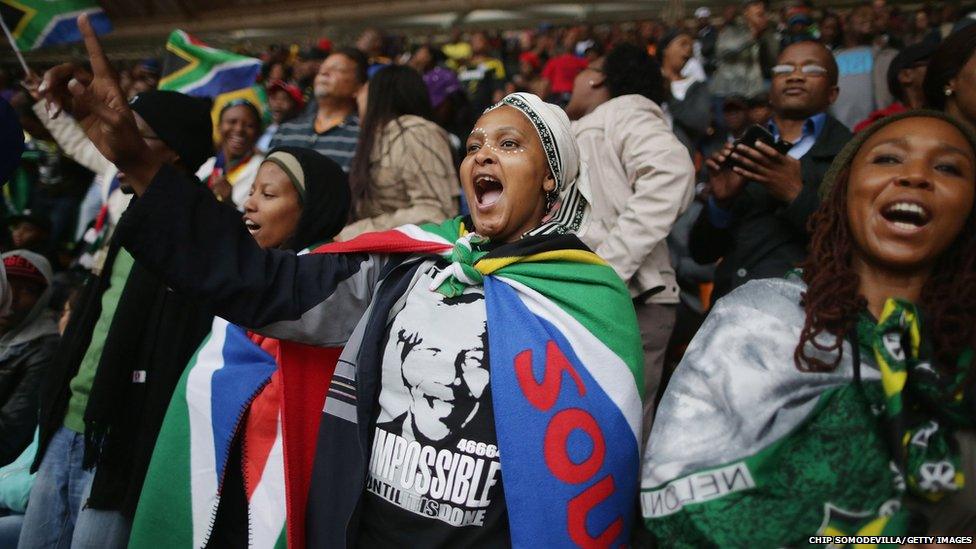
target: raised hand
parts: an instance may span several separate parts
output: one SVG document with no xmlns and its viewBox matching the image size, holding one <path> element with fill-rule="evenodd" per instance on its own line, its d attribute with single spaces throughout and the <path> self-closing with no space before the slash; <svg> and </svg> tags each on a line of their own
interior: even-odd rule
<svg viewBox="0 0 976 549">
<path fill-rule="evenodd" d="M 88 83 L 76 76 L 75 67 L 69 64 L 62 64 L 47 71 L 36 91 L 48 101 L 52 116 L 56 116 L 62 108 L 73 116 L 99 151 L 123 172 L 137 194 L 143 193 L 162 163 L 150 150 L 140 135 L 135 119 L 119 86 L 117 77 L 104 53 L 86 15 L 80 15 L 77 23 L 83 37 L 92 67 L 93 77 Z"/>
</svg>

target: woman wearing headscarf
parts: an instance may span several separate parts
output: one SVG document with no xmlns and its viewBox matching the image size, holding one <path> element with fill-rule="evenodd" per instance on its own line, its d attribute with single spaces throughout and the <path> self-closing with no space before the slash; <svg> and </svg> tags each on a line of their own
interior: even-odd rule
<svg viewBox="0 0 976 549">
<path fill-rule="evenodd" d="M 473 217 L 373 234 L 300 256 L 277 250 L 262 250 L 211 199 L 170 170 L 155 165 L 126 138 L 133 130 L 93 33 L 83 18 L 81 26 L 99 74 L 92 84 L 67 96 L 61 80 L 50 76 L 52 93 L 83 117 L 100 147 L 139 179 L 140 199 L 119 232 L 135 255 L 154 264 L 176 289 L 213 303 L 221 316 L 270 336 L 320 346 L 343 346 L 323 411 L 308 501 L 308 544 L 315 547 L 364 546 L 546 545 L 624 543 L 629 538 L 640 432 L 641 353 L 635 318 L 627 290 L 611 268 L 585 247 L 574 234 L 585 221 L 587 182 L 565 113 L 532 95 L 512 94 L 484 114 L 468 139 L 460 174 Z M 298 359 L 297 368 L 307 371 L 324 365 Z"/>
<path fill-rule="evenodd" d="M 251 333 L 220 318 L 215 318 L 212 331 L 190 362 L 176 388 L 156 444 L 133 524 L 129 547 L 244 547 L 251 538 L 257 546 L 271 546 L 282 535 L 288 514 L 304 514 L 303 496 L 285 497 L 300 488 L 294 484 L 304 448 L 312 447 L 328 381 L 318 392 L 301 394 L 301 402 L 283 402 L 282 373 L 277 367 L 278 341 Z M 303 253 L 332 239 L 342 228 L 349 212 L 350 196 L 346 175 L 336 162 L 310 149 L 283 147 L 271 150 L 261 165 L 244 206 L 244 224 L 261 249 L 277 249 Z M 195 449 L 198 455 L 205 452 L 211 459 L 193 459 L 186 429 L 215 429 L 211 447 Z M 190 520 L 174 520 L 171 512 L 174 501 L 192 500 Z M 209 352 L 218 340 L 224 341 L 219 356 Z"/>
<path fill-rule="evenodd" d="M 226 103 L 219 111 L 217 128 L 220 138 L 220 144 L 216 155 L 204 162 L 197 172 L 197 176 L 210 188 L 218 200 L 232 202 L 236 208 L 242 210 L 258 171 L 263 162 L 264 156 L 256 147 L 257 142 L 261 135 L 262 117 L 257 107 L 247 99 L 235 99 Z"/>
<path fill-rule="evenodd" d="M 385 230 L 409 223 L 438 222 L 456 215 L 458 207 L 457 175 L 447 133 L 435 124 L 427 88 L 421 76 L 412 68 L 401 66 L 389 66 L 379 70 L 360 91 L 360 99 L 367 99 L 359 106 L 362 119 L 360 136 L 350 170 L 349 180 L 353 196 L 353 220 L 339 235 L 338 240 L 348 240 L 365 232 Z"/>
<path fill-rule="evenodd" d="M 16 458 L 32 440 L 37 424 L 38 394 L 41 381 L 54 356 L 59 340 L 55 314 L 49 307 L 52 292 L 51 285 L 53 273 L 49 263 L 43 256 L 26 250 L 16 250 L 0 255 L 6 273 L 5 282 L 9 285 L 10 307 L 0 318 L 0 466 L 8 464 Z"/>
<path fill-rule="evenodd" d="M 812 219 L 811 252 L 801 271 L 782 279 L 754 280 L 719 300 L 689 347 L 662 400 L 644 457 L 641 500 L 646 524 L 664 546 L 735 546 L 745 539 L 759 547 L 794 546 L 814 542 L 810 536 L 853 536 L 956 535 L 976 532 L 976 439 L 973 432 L 976 403 L 972 351 L 976 338 L 976 215 L 973 208 L 976 183 L 976 136 L 967 125 L 935 111 L 914 111 L 884 119 L 856 136 L 839 154 L 824 181 L 822 206 Z"/>
</svg>

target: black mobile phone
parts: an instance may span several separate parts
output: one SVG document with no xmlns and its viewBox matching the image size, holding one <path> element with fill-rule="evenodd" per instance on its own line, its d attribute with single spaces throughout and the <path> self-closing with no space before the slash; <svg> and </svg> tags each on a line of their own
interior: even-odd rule
<svg viewBox="0 0 976 549">
<path fill-rule="evenodd" d="M 734 142 L 733 147 L 742 144 L 756 149 L 756 143 L 761 142 L 773 148 L 782 154 L 787 154 L 789 150 L 793 147 L 793 143 L 783 140 L 777 141 L 773 135 L 765 128 L 759 125 L 751 125 L 742 136 Z M 730 167 L 735 163 L 730 157 L 726 159 L 725 165 Z"/>
</svg>

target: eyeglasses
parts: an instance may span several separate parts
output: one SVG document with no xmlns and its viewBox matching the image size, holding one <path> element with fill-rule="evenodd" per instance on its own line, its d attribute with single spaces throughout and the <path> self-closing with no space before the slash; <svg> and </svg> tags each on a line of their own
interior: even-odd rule
<svg viewBox="0 0 976 549">
<path fill-rule="evenodd" d="M 772 72 L 773 76 L 787 76 L 793 74 L 798 68 L 802 75 L 811 76 L 825 76 L 828 71 L 825 67 L 819 65 L 811 64 L 800 66 L 789 64 L 780 64 L 772 67 Z"/>
</svg>

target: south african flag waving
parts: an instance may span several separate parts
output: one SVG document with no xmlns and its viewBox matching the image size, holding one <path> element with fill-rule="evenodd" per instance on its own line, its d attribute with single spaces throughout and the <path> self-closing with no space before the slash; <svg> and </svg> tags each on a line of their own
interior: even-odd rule
<svg viewBox="0 0 976 549">
<path fill-rule="evenodd" d="M 109 33 L 112 29 L 110 21 L 99 5 L 91 0 L 0 0 L 0 14 L 13 35 L 20 50 L 33 50 L 44 47 L 81 41 L 81 36 L 75 20 L 82 14 L 87 14 L 90 22 L 97 34 Z"/>
</svg>

